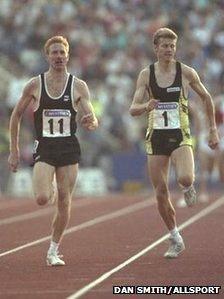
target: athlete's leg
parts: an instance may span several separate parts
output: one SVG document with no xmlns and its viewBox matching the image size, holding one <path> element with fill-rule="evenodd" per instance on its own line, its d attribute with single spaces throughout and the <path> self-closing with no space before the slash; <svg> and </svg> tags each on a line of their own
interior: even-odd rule
<svg viewBox="0 0 224 299">
<path fill-rule="evenodd" d="M 72 196 L 72 192 L 76 181 L 78 170 L 78 164 L 74 164 L 76 165 L 71 165 L 63 167 L 60 167 L 56 169 L 56 177 L 58 193 L 57 210 L 56 214 L 54 218 L 52 226 L 53 228 L 52 236 L 52 240 L 57 243 L 59 243 L 60 242 L 64 231 L 68 223 L 70 217 L 70 213 Z"/>
<path fill-rule="evenodd" d="M 58 247 L 63 235 L 63 233 L 68 223 L 70 216 L 72 193 L 75 183 L 77 175 L 78 169 L 78 164 L 74 164 L 76 165 L 71 165 L 57 168 L 56 171 L 57 190 L 58 192 L 57 209 L 52 224 L 52 237 L 49 249 L 47 255 L 47 264 L 53 266 L 61 266 L 65 265 L 65 263 L 58 254 Z"/>
<path fill-rule="evenodd" d="M 192 148 L 189 146 L 182 146 L 178 148 L 171 154 L 171 159 L 174 165 L 176 171 L 177 179 L 178 182 L 181 187 L 187 188 L 191 186 L 194 182 L 194 160 Z"/>
<path fill-rule="evenodd" d="M 38 162 L 34 164 L 33 175 L 33 184 L 34 196 L 36 200 L 39 205 L 43 205 L 47 203 L 53 195 L 52 183 L 55 170 L 55 167 L 52 166 L 44 162 Z"/>
<path fill-rule="evenodd" d="M 176 172 L 177 180 L 180 186 L 181 186 L 184 193 L 184 197 L 185 201 L 188 206 L 192 206 L 196 201 L 196 192 L 193 185 L 194 181 L 194 160 L 192 148 L 188 146 L 182 146 L 178 148 L 171 154 L 171 158 L 175 168 Z"/>
<path fill-rule="evenodd" d="M 175 211 L 172 204 L 170 200 L 170 196 L 168 188 L 168 179 L 169 161 L 169 157 L 167 156 L 158 155 L 158 156 L 149 155 L 148 158 L 148 168 L 150 177 L 155 193 L 157 201 L 158 207 L 159 212 L 165 224 L 169 230 L 172 230 L 176 225 Z"/>
<path fill-rule="evenodd" d="M 162 218 L 170 233 L 169 241 L 170 239 L 170 245 L 167 251 L 164 255 L 164 257 L 169 258 L 175 258 L 185 249 L 185 245 L 176 225 L 176 216 L 175 211 L 172 204 L 170 200 L 170 196 L 168 188 L 168 181 L 169 161 L 169 157 L 165 156 L 148 156 L 148 166 L 149 172 L 151 179 L 155 192 L 158 205 L 159 212 Z"/>
</svg>

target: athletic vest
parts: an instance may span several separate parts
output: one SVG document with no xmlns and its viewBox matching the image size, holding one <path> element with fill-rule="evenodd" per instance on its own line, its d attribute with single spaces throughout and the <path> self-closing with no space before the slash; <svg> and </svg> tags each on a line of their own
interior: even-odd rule
<svg viewBox="0 0 224 299">
<path fill-rule="evenodd" d="M 180 62 L 176 62 L 176 73 L 174 81 L 169 87 L 163 88 L 157 85 L 155 74 L 155 68 L 154 64 L 150 65 L 150 75 L 149 84 L 152 94 L 152 98 L 160 100 L 158 106 L 149 113 L 148 130 L 167 130 L 180 129 L 183 131 L 189 130 L 188 107 L 188 100 L 183 96 L 182 87 L 182 77 L 181 66 Z"/>
<path fill-rule="evenodd" d="M 179 102 L 181 88 L 182 88 L 181 66 L 179 62 L 176 62 L 176 75 L 173 83 L 169 87 L 163 88 L 158 86 L 155 75 L 155 68 L 154 64 L 150 65 L 150 82 L 149 82 L 153 96 L 153 98 L 158 99 L 162 102 Z"/>
<path fill-rule="evenodd" d="M 42 73 L 41 75 L 41 92 L 39 105 L 38 109 L 34 113 L 34 123 L 36 134 L 37 141 L 51 145 L 56 144 L 61 144 L 62 147 L 65 142 L 72 141 L 75 137 L 76 128 L 77 128 L 76 120 L 76 116 L 77 112 L 73 109 L 72 98 L 73 77 L 70 73 L 66 84 L 63 92 L 61 96 L 54 98 L 50 97 L 47 91 L 45 82 L 46 78 L 46 74 Z"/>
</svg>

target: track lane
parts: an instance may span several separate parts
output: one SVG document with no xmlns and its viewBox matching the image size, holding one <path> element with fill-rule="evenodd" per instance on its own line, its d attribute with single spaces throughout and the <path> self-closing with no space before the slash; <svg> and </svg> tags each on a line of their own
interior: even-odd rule
<svg viewBox="0 0 224 299">
<path fill-rule="evenodd" d="M 39 210 L 39 217 L 29 219 L 25 219 L 17 224 L 17 222 L 6 225 L 0 226 L 1 244 L 0 255 L 4 252 L 11 249 L 39 239 L 45 238 L 49 236 L 52 217 L 53 219 L 54 209 L 50 207 L 49 214 L 44 212 L 47 210 L 43 208 Z M 72 207 L 72 216 L 70 222 L 69 228 L 76 226 L 81 230 L 84 224 L 84 227 L 94 225 L 96 221 L 107 221 L 102 219 L 106 214 L 117 213 L 121 209 L 137 205 L 136 206 L 137 209 L 139 204 L 141 209 L 141 203 L 147 202 L 146 203 L 147 206 L 149 200 L 146 200 L 144 196 L 136 198 L 136 196 L 134 196 L 124 199 L 119 196 L 117 197 L 112 197 L 111 199 L 98 201 L 97 200 L 89 201 L 89 204 L 77 204 L 74 200 Z M 7 222 L 8 218 L 4 218 L 5 222 Z M 40 214 L 42 210 L 44 214 Z M 27 217 L 27 214 L 23 215 Z M 93 223 L 90 222 L 93 220 Z M 99 219 L 97 218 L 102 217 Z"/>
<path fill-rule="evenodd" d="M 193 225 L 184 229 L 183 234 L 186 245 L 186 250 L 178 259 L 172 260 L 167 260 L 162 258 L 164 251 L 164 244 L 159 245 L 156 250 L 153 250 L 135 262 L 115 274 L 97 287 L 93 289 L 83 297 L 87 299 L 102 298 L 115 298 L 112 294 L 112 285 L 136 285 L 167 286 L 172 285 L 187 286 L 191 285 L 208 286 L 221 286 L 222 288 L 219 295 L 207 295 L 203 294 L 181 295 L 175 294 L 176 298 L 204 298 L 208 296 L 208 298 L 224 298 L 224 284 L 223 280 L 224 274 L 223 266 L 224 262 L 223 250 L 224 246 L 224 241 L 222 237 L 224 227 L 222 218 L 224 211 L 224 205 Z M 166 295 L 157 295 L 153 294 L 153 298 L 162 298 Z M 140 298 L 149 298 L 151 295 L 141 295 Z M 130 296 L 132 299 L 137 297 Z"/>
<path fill-rule="evenodd" d="M 67 298 L 72 299 L 81 298 L 83 293 L 85 298 L 113 298 L 112 289 L 112 285 L 130 285 L 173 286 L 177 285 L 184 286 L 193 285 L 206 286 L 210 285 L 223 287 L 223 276 L 224 272 L 223 267 L 224 259 L 223 254 L 224 240 L 219 238 L 208 245 L 208 236 L 216 234 L 221 236 L 223 230 L 222 217 L 224 210 L 224 197 L 217 202 L 217 206 L 211 204 L 206 210 L 206 208 L 200 213 L 192 217 L 179 227 L 184 229 L 183 234 L 186 244 L 187 249 L 178 259 L 170 260 L 163 259 L 164 248 L 164 244 L 159 245 L 153 244 L 156 248 L 141 257 L 132 263 L 125 266 L 120 265 L 119 270 L 115 268 L 111 271 L 107 272 L 91 283 L 85 286 Z M 192 298 L 205 298 L 204 295 L 192 295 Z M 222 298 L 224 293 L 222 289 L 219 295 L 214 296 Z M 181 295 L 181 298 L 189 298 L 189 295 Z M 161 298 L 161 295 L 152 294 L 157 298 Z M 141 295 L 145 299 L 151 295 Z M 215 210 L 209 210 L 213 206 Z M 208 259 L 208 252 L 210 255 L 210 259 Z M 193 229 L 196 225 L 197 230 Z"/>
<path fill-rule="evenodd" d="M 123 216 L 119 218 L 87 228 L 82 231 L 78 231 L 73 234 L 65 236 L 62 248 L 66 260 L 69 265 L 61 269 L 50 269 L 45 266 L 44 255 L 48 246 L 47 242 L 5 257 L 1 258 L 3 276 L 0 277 L 2 283 L 0 289 L 4 294 L 5 298 L 13 298 L 13 294 L 18 291 L 18 298 L 29 298 L 32 292 L 32 298 L 64 298 L 80 288 L 107 270 L 111 269 L 118 263 L 136 253 L 137 251 L 164 234 L 164 227 L 159 217 L 155 205 L 149 208 L 146 208 L 135 213 Z M 99 203 L 102 213 L 105 211 L 111 211 L 111 204 L 114 209 L 134 202 L 139 199 L 125 198 L 120 201 L 105 202 L 106 208 L 102 207 L 103 203 Z M 102 286 L 95 289 L 89 294 L 85 295 L 91 298 L 106 298 L 110 298 L 111 287 Z M 74 209 L 81 219 L 98 213 L 94 210 L 92 205 L 85 205 L 85 207 Z M 194 209 L 182 209 L 178 210 L 179 220 L 186 219 L 192 214 L 206 205 L 200 205 Z M 118 280 L 122 282 L 122 277 L 126 279 L 129 277 L 134 285 L 137 280 L 136 272 L 129 272 L 124 274 L 119 272 Z M 166 244 L 161 244 L 162 251 L 161 255 L 155 254 L 153 261 L 164 262 L 164 260 L 161 256 L 166 248 Z M 25 231 L 32 237 L 34 228 L 31 224 Z M 139 265 L 144 269 L 148 268 L 149 264 L 147 262 Z M 21 273 L 23 273 L 23 277 L 21 280 Z"/>
<path fill-rule="evenodd" d="M 74 234 L 65 236 L 62 247 L 68 266 L 58 269 L 46 267 L 44 259 L 48 245 L 46 242 L 30 248 L 28 248 L 14 254 L 2 257 L 1 262 L 2 276 L 0 273 L 0 279 L 3 283 L 1 288 L 3 293 L 9 297 L 13 298 L 13 294 L 16 292 L 25 298 L 29 298 L 32 289 L 32 298 L 49 298 L 49 290 L 53 291 L 52 298 L 64 298 L 74 290 L 74 280 L 77 280 L 78 285 L 89 281 L 89 274 L 92 277 L 99 274 L 102 268 L 106 266 L 113 254 L 119 253 L 121 249 L 121 258 L 123 254 L 122 248 L 126 248 L 125 253 L 125 257 L 136 248 L 131 249 L 128 244 L 120 244 L 120 248 L 116 246 L 116 252 L 114 246 L 120 237 L 116 240 L 116 233 L 110 232 L 114 224 L 118 225 L 123 227 L 127 220 L 133 224 L 134 213 L 113 220 L 88 228 L 83 231 L 79 231 Z M 26 283 L 26 285 L 21 281 L 20 277 L 21 269 L 23 274 L 23 279 Z M 108 243 L 110 238 L 110 253 L 105 247 Z M 145 213 L 146 209 L 142 209 L 137 212 Z M 66 282 L 62 286 L 60 283 L 62 280 Z M 122 229 L 122 236 L 127 227 Z M 64 291 L 65 297 L 61 297 Z M 98 247 L 101 242 L 102 246 Z M 4 275 L 6 271 L 8 275 Z M 24 259 L 26 263 L 24 266 Z M 4 284 L 5 280 L 8 282 Z M 132 243 L 130 239 L 130 245 Z M 94 243 L 94 249 L 92 247 Z"/>
</svg>

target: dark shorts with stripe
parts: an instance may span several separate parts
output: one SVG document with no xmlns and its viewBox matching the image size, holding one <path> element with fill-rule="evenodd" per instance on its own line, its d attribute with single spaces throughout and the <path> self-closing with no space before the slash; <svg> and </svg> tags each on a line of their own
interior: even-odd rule
<svg viewBox="0 0 224 299">
<path fill-rule="evenodd" d="M 57 167 L 61 167 L 75 164 L 80 162 L 81 158 L 81 151 L 79 143 L 77 139 L 77 138 L 73 140 L 68 142 L 66 142 L 66 141 L 60 144 L 61 143 L 54 143 L 56 144 L 50 143 L 40 142 L 36 148 L 35 152 L 33 155 L 34 162 L 33 165 L 38 162 L 44 162 L 52 166 Z"/>
<path fill-rule="evenodd" d="M 192 144 L 191 136 L 183 136 L 186 138 L 183 138 L 182 130 L 178 129 L 173 129 L 175 130 L 153 130 L 152 135 L 148 134 L 148 136 L 146 136 L 146 148 L 147 154 L 152 155 L 163 155 L 170 156 L 174 150 L 178 148 L 183 145 L 187 145 L 191 146 Z"/>
</svg>

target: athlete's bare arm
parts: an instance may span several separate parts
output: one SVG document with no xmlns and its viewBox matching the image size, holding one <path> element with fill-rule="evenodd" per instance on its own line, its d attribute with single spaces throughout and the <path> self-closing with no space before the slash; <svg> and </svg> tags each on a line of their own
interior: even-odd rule
<svg viewBox="0 0 224 299">
<path fill-rule="evenodd" d="M 98 121 L 95 115 L 93 107 L 90 100 L 90 96 L 89 89 L 86 83 L 82 80 L 76 79 L 75 85 L 74 96 L 75 106 L 79 109 L 81 109 L 84 115 L 81 119 L 81 122 L 82 126 L 89 130 L 95 130 L 98 126 Z"/>
<path fill-rule="evenodd" d="M 148 112 L 152 110 L 157 106 L 158 100 L 154 99 L 149 99 L 149 85 L 148 87 L 149 81 L 149 69 L 145 67 L 140 73 L 138 77 L 137 82 L 136 88 L 131 106 L 130 107 L 129 111 L 132 116 L 138 116 L 144 113 L 144 112 Z"/>
<path fill-rule="evenodd" d="M 219 139 L 216 125 L 215 116 L 215 112 L 214 103 L 210 94 L 202 83 L 196 71 L 192 68 L 188 67 L 184 64 L 183 70 L 183 74 L 187 79 L 191 88 L 197 93 L 203 102 L 205 106 L 205 109 L 209 123 L 209 145 L 212 149 L 216 148 L 219 142 Z"/>
<path fill-rule="evenodd" d="M 19 139 L 20 125 L 23 114 L 26 109 L 31 102 L 32 101 L 36 101 L 37 99 L 37 95 L 39 91 L 39 79 L 37 78 L 32 78 L 26 85 L 23 90 L 22 95 L 18 102 L 13 110 L 10 120 L 9 130 L 10 132 L 10 154 L 8 160 L 9 165 L 12 171 L 16 173 L 19 162 L 20 155 L 19 150 Z"/>
</svg>

